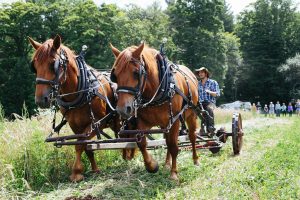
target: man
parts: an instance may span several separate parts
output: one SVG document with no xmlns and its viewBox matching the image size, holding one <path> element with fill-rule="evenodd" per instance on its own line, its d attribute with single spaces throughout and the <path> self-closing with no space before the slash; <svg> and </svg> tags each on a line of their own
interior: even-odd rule
<svg viewBox="0 0 300 200">
<path fill-rule="evenodd" d="M 198 76 L 200 80 L 198 84 L 198 90 L 199 100 L 202 104 L 204 109 L 208 112 L 209 116 L 205 114 L 205 120 L 207 131 L 209 135 L 209 136 L 213 136 L 215 131 L 214 124 L 214 115 L 213 110 L 215 106 L 216 102 L 216 97 L 220 96 L 220 92 L 218 83 L 214 80 L 209 78 L 210 77 L 210 73 L 207 68 L 203 67 L 202 67 L 194 71 L 197 77 Z"/>
<path fill-rule="evenodd" d="M 274 116 L 275 111 L 275 107 L 273 103 L 274 102 L 270 102 L 269 107 L 269 114 L 270 116 Z"/>
<path fill-rule="evenodd" d="M 276 117 L 280 117 L 281 110 L 281 106 L 279 102 L 278 100 L 275 106 Z"/>
</svg>

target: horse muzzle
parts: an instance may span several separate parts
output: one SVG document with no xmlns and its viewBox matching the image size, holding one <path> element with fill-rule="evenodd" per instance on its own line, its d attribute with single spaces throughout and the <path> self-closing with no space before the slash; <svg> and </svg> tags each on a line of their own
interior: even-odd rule
<svg viewBox="0 0 300 200">
<path fill-rule="evenodd" d="M 36 105 L 40 107 L 41 108 L 49 108 L 51 104 L 51 102 L 49 96 L 50 95 L 44 95 L 46 96 L 39 97 L 35 97 L 35 101 Z"/>
<path fill-rule="evenodd" d="M 118 113 L 123 119 L 127 119 L 131 117 L 133 113 L 134 109 L 133 109 L 132 105 L 128 105 L 121 107 L 117 106 L 116 109 L 116 110 Z"/>
</svg>

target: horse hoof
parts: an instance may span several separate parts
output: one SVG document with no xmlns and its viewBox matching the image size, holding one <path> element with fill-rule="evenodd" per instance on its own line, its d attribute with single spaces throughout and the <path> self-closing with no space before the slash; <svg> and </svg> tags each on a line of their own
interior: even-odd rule
<svg viewBox="0 0 300 200">
<path fill-rule="evenodd" d="M 70 180 L 73 182 L 79 182 L 83 180 L 84 178 L 85 177 L 81 174 L 73 174 L 70 176 Z"/>
<path fill-rule="evenodd" d="M 170 178 L 170 179 L 175 181 L 178 182 L 179 180 L 177 175 L 174 171 L 174 173 L 171 173 Z"/>
<path fill-rule="evenodd" d="M 101 170 L 99 169 L 94 170 L 90 171 L 95 174 L 100 174 L 101 172 Z"/>
<path fill-rule="evenodd" d="M 157 162 L 155 162 L 155 167 L 153 169 L 146 166 L 146 170 L 150 173 L 155 173 L 159 170 L 159 166 Z"/>
<path fill-rule="evenodd" d="M 200 166 L 200 164 L 198 160 L 199 159 L 195 160 L 194 161 L 194 165 L 196 166 Z"/>
</svg>

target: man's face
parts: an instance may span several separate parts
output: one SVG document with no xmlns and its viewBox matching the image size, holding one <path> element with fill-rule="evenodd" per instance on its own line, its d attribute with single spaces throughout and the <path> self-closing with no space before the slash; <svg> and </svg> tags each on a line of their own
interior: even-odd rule
<svg viewBox="0 0 300 200">
<path fill-rule="evenodd" d="M 204 71 L 199 71 L 199 75 L 200 79 L 203 79 L 207 77 L 206 72 Z"/>
</svg>

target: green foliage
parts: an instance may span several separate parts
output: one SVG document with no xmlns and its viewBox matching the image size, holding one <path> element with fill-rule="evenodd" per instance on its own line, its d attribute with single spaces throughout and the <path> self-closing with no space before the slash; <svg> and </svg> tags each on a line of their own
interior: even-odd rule
<svg viewBox="0 0 300 200">
<path fill-rule="evenodd" d="M 230 33 L 234 31 L 234 19 L 233 12 L 232 12 L 230 7 L 228 3 L 227 4 L 225 0 L 224 8 L 221 15 L 221 19 L 223 22 L 225 32 L 229 32 Z"/>
<path fill-rule="evenodd" d="M 179 62 L 182 62 L 192 69 L 198 68 L 204 66 L 210 69 L 215 80 L 216 78 L 222 87 L 226 68 L 225 59 L 226 61 L 226 56 L 225 51 L 226 51 L 224 35 L 222 33 L 224 30 L 223 22 L 221 21 L 221 17 L 224 10 L 224 1 L 218 0 L 209 1 L 191 0 L 182 0 L 170 4 L 168 8 L 168 12 L 170 16 L 171 24 L 171 28 L 173 32 L 173 39 L 178 48 L 177 58 Z"/>
<path fill-rule="evenodd" d="M 5 113 L 2 105 L 0 102 L 0 123 L 4 121 Z"/>
<path fill-rule="evenodd" d="M 13 113 L 22 114 L 22 108 L 24 101 L 28 109 L 29 115 L 33 114 L 36 107 L 34 103 L 34 76 L 29 70 L 29 63 L 33 50 L 26 38 L 30 36 L 40 43 L 58 34 L 62 35 L 63 43 L 79 54 L 84 43 L 89 47 L 86 56 L 87 63 L 96 68 L 107 69 L 113 65 L 114 58 L 109 47 L 109 42 L 121 50 L 132 45 L 137 45 L 143 40 L 150 46 L 158 49 L 163 38 L 168 38 L 166 48 L 169 59 L 193 69 L 206 65 L 212 73 L 212 78 L 216 79 L 223 90 L 223 96 L 219 102 L 225 102 L 235 100 L 262 101 L 286 100 L 291 97 L 288 93 L 292 85 L 283 83 L 284 75 L 276 69 L 288 58 L 293 56 L 300 51 L 300 17 L 290 0 L 279 0 L 273 1 L 259 0 L 253 5 L 253 9 L 246 11 L 239 17 L 237 25 L 233 24 L 233 15 L 228 5 L 224 0 L 190 0 L 168 1 L 168 9 L 164 12 L 157 2 L 145 9 L 132 5 L 124 9 L 119 8 L 113 4 L 103 4 L 98 6 L 91 0 L 31 0 L 31 1 L 3 4 L 0 8 L 0 94 L 0 101 L 7 117 Z"/>
<path fill-rule="evenodd" d="M 296 50 L 293 45 L 286 45 L 292 43 L 299 34 L 299 28 L 296 26 L 297 20 L 294 6 L 290 0 L 277 0 L 273 1 L 263 0 L 259 0 L 253 5 L 253 9 L 244 12 L 239 18 L 237 28 L 237 34 L 240 39 L 242 53 L 243 51 L 244 64 L 241 68 L 240 84 L 238 90 L 239 95 L 244 99 L 255 101 L 262 101 L 266 102 L 278 100 L 283 101 L 289 100 L 288 88 L 284 83 L 282 74 L 278 73 L 277 68 L 289 57 L 295 54 Z"/>
<path fill-rule="evenodd" d="M 65 44 L 78 53 L 81 51 L 81 46 L 85 44 L 89 48 L 86 55 L 86 59 L 90 65 L 96 68 L 111 68 L 114 60 L 109 44 L 110 42 L 121 49 L 133 45 L 138 45 L 142 40 L 151 46 L 158 48 L 163 37 L 167 37 L 169 40 L 167 47 L 168 53 L 172 58 L 172 53 L 175 46 L 169 33 L 169 21 L 167 16 L 156 3 L 146 9 L 143 9 L 133 6 L 126 10 L 122 10 L 114 5 L 108 5 L 104 4 L 99 7 L 91 0 L 85 1 L 78 0 L 76 1 L 65 0 L 61 1 L 53 0 L 41 0 L 37 1 L 30 1 L 26 3 L 20 2 L 4 5 L 0 9 L 0 93 L 6 95 L 1 95 L 0 98 L 8 117 L 13 113 L 22 114 L 22 108 L 24 101 L 28 109 L 29 115 L 33 114 L 35 109 L 34 98 L 34 76 L 29 69 L 30 58 L 33 50 L 27 39 L 27 35 L 42 43 L 49 38 L 53 38 L 56 34 L 60 34 Z"/>
<path fill-rule="evenodd" d="M 224 85 L 223 94 L 221 97 L 219 102 L 232 102 L 236 100 L 238 100 L 237 91 L 238 84 L 239 78 L 241 74 L 238 74 L 239 68 L 242 64 L 242 56 L 240 50 L 240 45 L 239 38 L 235 35 L 231 33 L 224 33 L 226 49 L 226 61 L 227 69 L 224 81 Z"/>
<path fill-rule="evenodd" d="M 296 99 L 300 98 L 300 84 L 299 80 L 300 74 L 300 55 L 298 54 L 297 53 L 294 57 L 287 59 L 285 63 L 279 67 L 278 66 L 278 70 L 285 78 L 285 82 L 288 86 L 289 90 L 288 90 L 290 97 Z"/>
</svg>

